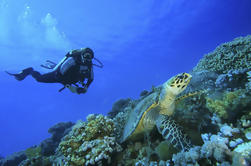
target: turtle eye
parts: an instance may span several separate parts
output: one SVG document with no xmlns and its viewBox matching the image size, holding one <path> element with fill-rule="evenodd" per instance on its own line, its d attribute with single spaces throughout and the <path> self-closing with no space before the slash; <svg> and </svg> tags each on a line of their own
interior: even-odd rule
<svg viewBox="0 0 251 166">
<path fill-rule="evenodd" d="M 183 74 L 181 75 L 179 75 L 178 78 L 179 79 L 183 80 L 182 79 L 184 78 Z"/>
</svg>

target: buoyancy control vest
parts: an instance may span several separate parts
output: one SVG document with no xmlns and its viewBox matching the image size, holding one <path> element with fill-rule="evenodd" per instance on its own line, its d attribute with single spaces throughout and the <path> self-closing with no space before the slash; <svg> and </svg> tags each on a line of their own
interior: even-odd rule
<svg viewBox="0 0 251 166">
<path fill-rule="evenodd" d="M 91 77 L 90 76 L 91 71 L 92 73 L 92 62 L 83 62 L 82 58 L 81 57 L 85 51 L 83 50 L 85 49 L 77 49 L 79 50 L 74 50 L 69 52 L 66 54 L 66 58 L 61 64 L 59 67 L 58 71 L 60 76 L 59 76 L 62 83 L 65 84 L 71 84 L 79 82 L 77 81 L 81 81 L 85 78 Z"/>
</svg>

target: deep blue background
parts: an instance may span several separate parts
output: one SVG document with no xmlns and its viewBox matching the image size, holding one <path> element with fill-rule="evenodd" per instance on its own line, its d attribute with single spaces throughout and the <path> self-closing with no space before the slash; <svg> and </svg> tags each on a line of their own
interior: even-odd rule
<svg viewBox="0 0 251 166">
<path fill-rule="evenodd" d="M 112 104 L 117 100 L 123 98 L 138 98 L 141 91 L 145 89 L 151 89 L 151 85 L 159 85 L 174 75 L 180 72 L 189 72 L 205 54 L 211 52 L 221 43 L 230 41 L 237 37 L 251 34 L 251 0 L 168 0 L 164 1 L 158 0 L 129 0 L 125 1 L 109 0 L 45 0 L 41 1 L 23 0 L 0 0 L 0 71 L 0 92 L 1 96 L 0 105 L 0 155 L 8 155 L 15 151 L 19 151 L 39 143 L 50 135 L 47 132 L 48 128 L 59 122 L 66 121 L 74 121 L 85 118 L 89 113 L 100 113 L 105 114 L 112 108 Z M 6 70 L 13 72 L 18 72 L 23 68 L 31 66 L 43 73 L 47 71 L 38 66 L 48 59 L 58 62 L 69 50 L 82 47 L 91 47 L 95 52 L 95 56 L 103 62 L 105 66 L 103 69 L 95 68 L 95 79 L 86 94 L 82 95 L 71 94 L 67 89 L 60 93 L 58 91 L 62 86 L 58 84 L 48 84 L 38 83 L 30 77 L 20 83 L 2 71 Z"/>
</svg>

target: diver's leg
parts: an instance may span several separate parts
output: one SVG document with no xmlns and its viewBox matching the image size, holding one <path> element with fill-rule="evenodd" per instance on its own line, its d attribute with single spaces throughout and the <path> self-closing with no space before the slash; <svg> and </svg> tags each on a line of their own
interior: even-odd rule
<svg viewBox="0 0 251 166">
<path fill-rule="evenodd" d="M 31 74 L 34 79 L 36 79 L 36 81 L 46 83 L 57 83 L 58 81 L 56 75 L 56 71 L 51 72 L 43 74 L 40 74 L 40 73 L 36 71 L 32 71 L 32 72 Z"/>
<path fill-rule="evenodd" d="M 16 79 L 20 81 L 25 79 L 28 75 L 33 75 L 31 76 L 39 82 L 50 83 L 54 83 L 58 82 L 56 75 L 56 71 L 50 72 L 45 74 L 41 74 L 37 71 L 33 71 L 35 70 L 31 67 L 26 69 L 25 69 L 21 71 L 21 72 L 17 74 L 13 74 L 6 71 L 6 73 L 8 73 L 10 75 L 14 76 L 15 78 Z"/>
</svg>

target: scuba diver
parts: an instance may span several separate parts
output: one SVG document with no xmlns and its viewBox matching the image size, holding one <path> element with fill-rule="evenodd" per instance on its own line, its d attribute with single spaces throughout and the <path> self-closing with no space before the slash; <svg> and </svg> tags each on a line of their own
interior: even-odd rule
<svg viewBox="0 0 251 166">
<path fill-rule="evenodd" d="M 79 94 L 86 93 L 88 88 L 94 79 L 93 66 L 96 66 L 102 68 L 103 64 L 99 60 L 94 57 L 94 53 L 92 49 L 88 48 L 80 49 L 73 50 L 67 53 L 63 59 L 57 64 L 51 61 L 47 60 L 45 65 L 40 66 L 47 69 L 52 69 L 52 71 L 44 74 L 40 74 L 37 70 L 36 72 L 32 67 L 27 68 L 23 70 L 17 74 L 13 74 L 6 71 L 9 75 L 13 76 L 19 81 L 25 80 L 26 76 L 30 75 L 39 82 L 48 83 L 60 83 L 65 86 L 58 91 L 60 92 L 67 87 L 71 92 Z M 93 64 L 92 61 L 94 59 L 100 64 Z"/>
</svg>

